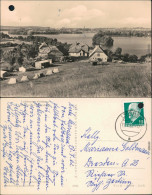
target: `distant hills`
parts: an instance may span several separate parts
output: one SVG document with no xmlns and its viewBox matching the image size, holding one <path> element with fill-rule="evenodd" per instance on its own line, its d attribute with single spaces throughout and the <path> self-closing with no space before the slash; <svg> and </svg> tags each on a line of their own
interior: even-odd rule
<svg viewBox="0 0 152 195">
<path fill-rule="evenodd" d="M 137 27 L 133 27 L 127 28 L 129 27 L 116 28 L 110 27 L 112 28 L 87 28 L 83 27 L 85 28 L 61 28 L 59 29 L 66 30 L 86 30 L 84 31 L 91 30 L 91 31 L 94 30 L 116 30 L 120 29 L 118 30 L 151 30 L 151 28 Z M 41 30 L 47 30 L 58 29 L 56 28 L 47 27 L 39 26 L 1 26 L 1 30 L 3 31 L 19 29 L 26 29 Z"/>
</svg>

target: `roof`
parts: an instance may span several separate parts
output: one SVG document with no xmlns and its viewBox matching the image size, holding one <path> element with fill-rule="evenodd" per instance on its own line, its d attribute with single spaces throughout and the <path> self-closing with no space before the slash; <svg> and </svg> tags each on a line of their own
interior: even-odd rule
<svg viewBox="0 0 152 195">
<path fill-rule="evenodd" d="M 39 50 L 40 49 L 44 47 L 48 47 L 48 46 L 45 42 L 43 43 L 39 46 Z"/>
<path fill-rule="evenodd" d="M 106 55 L 102 48 L 98 45 L 96 45 L 94 49 L 93 49 L 89 55 L 90 58 L 94 53 L 104 53 Z"/>
<path fill-rule="evenodd" d="M 3 74 L 7 72 L 7 71 L 0 70 L 0 73 Z"/>
<path fill-rule="evenodd" d="M 60 52 L 63 53 L 55 46 L 49 46 L 50 50 L 50 52 Z"/>
<path fill-rule="evenodd" d="M 45 47 L 49 48 L 49 52 L 48 52 L 45 54 L 50 53 L 58 53 L 59 55 L 59 52 L 62 56 L 64 54 L 55 46 L 45 44 L 47 43 L 42 43 L 39 47 L 40 50 L 41 48 Z"/>
<path fill-rule="evenodd" d="M 50 62 L 51 59 L 47 60 L 36 61 L 35 63 L 45 63 Z"/>
<path fill-rule="evenodd" d="M 69 53 L 79 53 L 81 50 L 87 53 L 88 53 L 89 49 L 89 46 L 86 44 L 76 43 L 72 45 L 69 50 Z"/>
</svg>

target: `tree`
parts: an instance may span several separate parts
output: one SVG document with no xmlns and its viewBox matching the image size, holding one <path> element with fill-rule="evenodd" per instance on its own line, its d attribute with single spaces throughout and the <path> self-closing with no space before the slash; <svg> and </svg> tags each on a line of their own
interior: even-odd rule
<svg viewBox="0 0 152 195">
<path fill-rule="evenodd" d="M 146 55 L 142 56 L 141 56 L 139 60 L 141 62 L 145 62 L 146 56 Z"/>
<path fill-rule="evenodd" d="M 108 61 L 112 61 L 112 57 L 113 53 L 111 50 L 107 49 L 103 51 L 105 52 L 105 53 L 108 57 Z"/>
<path fill-rule="evenodd" d="M 2 59 L 3 53 L 3 51 L 0 47 L 0 59 Z"/>
<path fill-rule="evenodd" d="M 130 55 L 129 58 L 129 62 L 137 62 L 138 58 L 136 55 Z"/>
<path fill-rule="evenodd" d="M 7 51 L 3 52 L 3 59 L 7 62 L 12 66 L 15 62 L 15 55 L 13 51 Z"/>
<path fill-rule="evenodd" d="M 129 54 L 127 53 L 125 53 L 122 58 L 123 61 L 128 62 L 129 60 Z"/>
<path fill-rule="evenodd" d="M 98 32 L 98 33 L 93 36 L 92 40 L 92 44 L 95 45 L 99 45 L 107 47 L 109 47 L 113 46 L 113 41 L 114 41 L 111 37 L 107 36 L 101 31 Z"/>
<path fill-rule="evenodd" d="M 121 56 L 122 50 L 123 49 L 118 47 L 115 52 L 116 57 L 117 56 Z"/>
<path fill-rule="evenodd" d="M 20 40 L 24 40 L 23 36 L 18 36 L 17 38 Z"/>
<path fill-rule="evenodd" d="M 34 45 L 29 45 L 27 48 L 27 58 L 34 58 L 38 55 L 39 49 L 38 48 L 38 44 L 32 44 Z"/>
<path fill-rule="evenodd" d="M 3 53 L 3 59 L 8 62 L 11 66 L 15 66 L 13 65 L 15 64 L 19 66 L 21 66 L 23 62 L 23 55 L 20 49 L 20 46 L 17 47 L 12 50 L 7 51 Z"/>
<path fill-rule="evenodd" d="M 152 56 L 152 54 L 147 54 L 142 56 L 141 56 L 139 60 L 141 62 L 145 62 L 147 57 L 151 58 Z"/>
</svg>

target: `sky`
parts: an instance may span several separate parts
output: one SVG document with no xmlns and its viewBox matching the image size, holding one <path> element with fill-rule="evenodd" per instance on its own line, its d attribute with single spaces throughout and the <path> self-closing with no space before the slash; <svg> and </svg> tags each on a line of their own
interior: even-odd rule
<svg viewBox="0 0 152 195">
<path fill-rule="evenodd" d="M 83 28 L 84 26 L 87 28 L 110 28 L 133 27 L 138 27 L 151 28 L 151 2 L 143 0 L 144 1 L 7 1 L 1 0 L 1 25 L 8 26 L 41 26 L 55 28 L 69 27 L 74 28 Z M 14 5 L 16 10 L 12 11 L 8 10 L 9 5 Z"/>
</svg>

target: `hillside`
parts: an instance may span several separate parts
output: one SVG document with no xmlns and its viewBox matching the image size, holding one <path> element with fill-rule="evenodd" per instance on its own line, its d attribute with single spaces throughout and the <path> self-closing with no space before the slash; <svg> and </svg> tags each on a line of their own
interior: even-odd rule
<svg viewBox="0 0 152 195">
<path fill-rule="evenodd" d="M 102 65 L 94 66 L 87 62 L 71 62 L 73 63 L 59 64 L 58 67 L 60 72 L 59 73 L 37 79 L 38 80 L 31 80 L 27 82 L 22 83 L 18 83 L 14 85 L 7 85 L 8 80 L 1 81 L 1 97 L 53 97 L 75 97 L 73 98 L 80 97 L 151 97 L 151 74 L 150 64 L 139 64 L 129 63 L 125 64 L 111 63 L 108 65 Z M 27 72 L 23 74 L 32 78 L 35 72 Z"/>
</svg>

